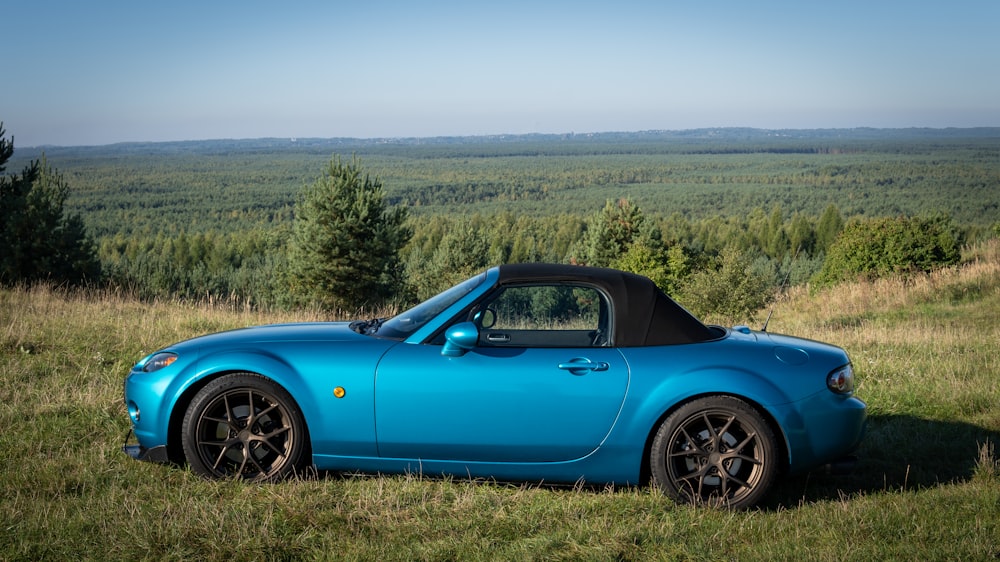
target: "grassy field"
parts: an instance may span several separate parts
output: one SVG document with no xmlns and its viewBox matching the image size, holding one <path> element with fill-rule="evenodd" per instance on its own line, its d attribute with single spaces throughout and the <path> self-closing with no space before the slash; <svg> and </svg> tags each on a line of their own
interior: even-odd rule
<svg viewBox="0 0 1000 562">
<path fill-rule="evenodd" d="M 834 342 L 850 351 L 861 380 L 858 395 L 870 405 L 871 424 L 856 473 L 846 477 L 815 473 L 784 480 L 757 511 L 734 512 L 675 505 L 648 489 L 568 488 L 402 477 L 322 476 L 269 485 L 203 481 L 185 469 L 135 462 L 119 451 L 129 427 L 121 397 L 122 379 L 134 360 L 164 344 L 205 332 L 260 323 L 318 318 L 311 312 L 276 314 L 251 311 L 226 303 L 139 303 L 115 294 L 75 294 L 44 287 L 0 291 L 0 559 L 286 560 L 291 559 L 400 560 L 532 559 L 602 560 L 749 559 L 773 560 L 918 559 L 985 560 L 1000 557 L 1000 330 L 1000 246 L 994 241 L 973 251 L 963 267 L 915 279 L 843 285 L 816 294 L 798 288 L 778 303 L 769 330 Z"/>
</svg>

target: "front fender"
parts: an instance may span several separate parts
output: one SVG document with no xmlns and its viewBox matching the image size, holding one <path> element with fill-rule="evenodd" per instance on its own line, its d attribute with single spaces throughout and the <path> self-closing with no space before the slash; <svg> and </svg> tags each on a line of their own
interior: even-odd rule
<svg viewBox="0 0 1000 562">
<path fill-rule="evenodd" d="M 268 378 L 286 390 L 292 395 L 306 422 L 307 427 L 321 427 L 324 422 L 324 414 L 314 398 L 307 390 L 307 385 L 301 373 L 281 357 L 268 351 L 256 349 L 243 349 L 202 355 L 170 383 L 163 393 L 164 407 L 161 411 L 169 413 L 169 419 L 162 420 L 165 429 L 179 427 L 189 404 L 196 393 L 210 381 L 226 374 L 238 372 L 249 372 Z"/>
<path fill-rule="evenodd" d="M 248 371 L 269 378 L 287 390 L 295 399 L 304 416 L 314 454 L 337 454 L 359 456 L 377 456 L 374 415 L 375 375 L 377 365 L 384 353 L 397 343 L 371 339 L 367 346 L 340 349 L 289 342 L 272 345 L 266 349 L 241 349 L 203 355 L 189 370 L 192 374 L 171 391 L 177 405 L 191 398 L 201 386 L 217 376 L 234 371 Z"/>
</svg>

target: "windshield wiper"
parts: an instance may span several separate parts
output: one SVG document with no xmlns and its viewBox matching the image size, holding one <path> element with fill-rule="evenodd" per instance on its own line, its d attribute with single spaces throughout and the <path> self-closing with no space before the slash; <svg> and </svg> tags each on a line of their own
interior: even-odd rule
<svg viewBox="0 0 1000 562">
<path fill-rule="evenodd" d="M 366 334 L 371 335 L 376 333 L 386 320 L 386 318 L 377 318 L 370 321 L 366 327 Z"/>
<path fill-rule="evenodd" d="M 370 320 L 357 320 L 350 323 L 349 328 L 358 333 L 364 335 L 371 335 L 377 332 L 378 330 L 386 320 L 385 318 L 377 318 Z"/>
</svg>

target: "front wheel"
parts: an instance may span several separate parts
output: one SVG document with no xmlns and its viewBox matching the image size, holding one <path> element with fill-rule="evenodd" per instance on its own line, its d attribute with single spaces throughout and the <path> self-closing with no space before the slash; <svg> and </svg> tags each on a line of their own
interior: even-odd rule
<svg viewBox="0 0 1000 562">
<path fill-rule="evenodd" d="M 771 486 L 779 465 L 778 448 L 773 431 L 759 413 L 744 401 L 729 396 L 713 396 L 694 400 L 685 404 L 665 419 L 657 430 L 650 454 L 650 469 L 654 480 L 661 491 L 677 501 L 738 509 L 750 507 L 759 501 Z"/>
<path fill-rule="evenodd" d="M 193 472 L 209 478 L 240 478 L 250 480 L 276 480 L 291 475 L 301 468 L 306 456 L 306 428 L 301 414 L 293 399 L 283 388 L 266 378 L 250 373 L 237 373 L 223 376 L 211 382 L 195 395 L 185 415 L 182 428 L 182 444 L 186 458 Z"/>
</svg>

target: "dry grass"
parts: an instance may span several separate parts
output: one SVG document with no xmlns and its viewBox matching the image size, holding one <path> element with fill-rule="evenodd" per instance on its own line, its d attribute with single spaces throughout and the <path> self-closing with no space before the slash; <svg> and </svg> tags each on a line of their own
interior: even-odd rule
<svg viewBox="0 0 1000 562">
<path fill-rule="evenodd" d="M 945 302 L 960 305 L 964 300 L 973 304 L 982 298 L 994 297 L 1000 289 L 1000 239 L 995 239 L 967 252 L 972 259 L 963 265 L 923 274 L 861 282 L 845 283 L 814 293 L 806 286 L 791 288 L 777 307 L 779 314 L 774 317 L 807 329 L 820 318 L 827 324 L 862 322 L 867 318 L 884 313 L 903 314 L 928 303 Z"/>
</svg>

